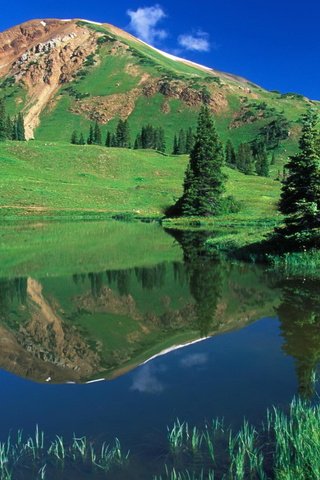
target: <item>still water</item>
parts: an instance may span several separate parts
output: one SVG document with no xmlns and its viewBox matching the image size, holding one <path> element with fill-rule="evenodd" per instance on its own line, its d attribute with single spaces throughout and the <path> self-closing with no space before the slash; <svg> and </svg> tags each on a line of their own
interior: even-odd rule
<svg viewBox="0 0 320 480">
<path fill-rule="evenodd" d="M 108 224 L 54 225 L 23 226 L 17 237 L 10 226 L 2 230 L 0 249 L 1 258 L 0 305 L 0 393 L 1 397 L 0 436 L 3 441 L 9 432 L 21 429 L 31 434 L 37 424 L 50 438 L 58 434 L 68 439 L 75 432 L 96 442 L 111 441 L 116 437 L 148 466 L 145 472 L 139 467 L 137 477 L 128 473 L 120 478 L 151 478 L 147 469 L 163 452 L 167 427 L 178 418 L 199 426 L 216 417 L 223 417 L 228 424 L 238 428 L 245 418 L 258 425 L 273 404 L 286 409 L 295 394 L 312 397 L 314 387 L 313 376 L 320 360 L 320 314 L 319 281 L 314 278 L 291 277 L 260 267 L 208 256 L 204 248 L 207 233 L 165 231 L 157 224 L 126 224 L 112 222 Z"/>
</svg>

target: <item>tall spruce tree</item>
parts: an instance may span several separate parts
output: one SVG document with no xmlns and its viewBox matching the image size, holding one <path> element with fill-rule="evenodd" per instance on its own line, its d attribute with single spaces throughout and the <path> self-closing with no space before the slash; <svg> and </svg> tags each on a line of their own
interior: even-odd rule
<svg viewBox="0 0 320 480">
<path fill-rule="evenodd" d="M 93 143 L 97 145 L 102 145 L 102 141 L 101 130 L 99 125 L 97 121 L 96 121 L 94 126 L 93 135 Z"/>
<path fill-rule="evenodd" d="M 239 146 L 237 154 L 237 169 L 246 175 L 250 175 L 253 174 L 255 169 L 255 164 L 253 155 L 250 144 L 245 143 L 241 143 Z"/>
<path fill-rule="evenodd" d="M 262 149 L 262 150 L 257 153 L 255 157 L 256 163 L 255 162 L 256 172 L 259 177 L 260 176 L 264 177 L 268 177 L 270 176 L 269 163 L 267 152 L 265 148 Z"/>
<path fill-rule="evenodd" d="M 222 202 L 222 195 L 225 189 L 226 177 L 222 171 L 222 167 L 224 161 L 223 148 L 215 128 L 213 118 L 209 110 L 208 106 L 202 106 L 199 116 L 195 144 L 190 155 L 190 160 L 185 175 L 183 195 L 176 205 L 179 214 L 186 216 L 206 216 L 217 215 L 220 210 Z"/>
<path fill-rule="evenodd" d="M 108 130 L 106 137 L 105 147 L 106 145 L 106 147 L 110 147 L 111 145 L 111 134 Z"/>
<path fill-rule="evenodd" d="M 81 145 L 85 145 L 85 141 L 83 133 L 81 131 L 78 144 Z"/>
<path fill-rule="evenodd" d="M 295 236 L 296 240 L 303 240 L 308 237 L 312 238 L 313 233 L 312 230 L 320 228 L 320 156 L 319 133 L 317 126 L 318 118 L 314 111 L 310 110 L 303 118 L 303 122 L 302 135 L 299 144 L 300 150 L 298 154 L 291 156 L 289 162 L 286 166 L 287 175 L 283 182 L 281 198 L 279 206 L 281 213 L 285 215 L 285 228 L 281 232 L 286 236 Z"/>
<path fill-rule="evenodd" d="M 78 134 L 76 130 L 75 129 L 72 133 L 71 138 L 71 144 L 77 145 L 79 143 L 78 138 Z"/>
<path fill-rule="evenodd" d="M 194 136 L 192 128 L 191 127 L 187 130 L 186 139 L 186 153 L 189 154 L 190 154 L 193 148 L 194 144 Z"/>
<path fill-rule="evenodd" d="M 236 166 L 237 161 L 236 158 L 236 153 L 233 145 L 230 139 L 229 139 L 226 144 L 225 151 L 225 157 L 226 165 L 232 168 L 236 168 L 237 164 Z"/>
<path fill-rule="evenodd" d="M 178 154 L 186 154 L 186 135 L 184 130 L 182 128 L 179 132 L 178 141 Z"/>
<path fill-rule="evenodd" d="M 174 137 L 173 148 L 173 155 L 177 155 L 179 153 L 178 140 L 176 133 Z"/>
<path fill-rule="evenodd" d="M 19 141 L 25 141 L 25 136 L 24 119 L 23 114 L 20 112 L 17 117 L 16 124 L 17 138 L 15 138 Z"/>
<path fill-rule="evenodd" d="M 94 130 L 92 125 L 90 125 L 89 134 L 87 141 L 88 146 L 89 145 L 92 145 L 94 142 Z"/>
</svg>

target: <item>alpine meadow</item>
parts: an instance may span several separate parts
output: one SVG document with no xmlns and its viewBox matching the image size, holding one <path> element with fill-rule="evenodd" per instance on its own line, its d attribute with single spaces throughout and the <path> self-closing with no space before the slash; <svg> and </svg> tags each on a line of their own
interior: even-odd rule
<svg viewBox="0 0 320 480">
<path fill-rule="evenodd" d="M 320 324 L 319 277 L 320 255 L 320 102 L 298 93 L 269 90 L 235 73 L 226 73 L 179 56 L 195 58 L 214 48 L 209 33 L 199 28 L 177 37 L 178 47 L 173 48 L 173 34 L 158 25 L 172 20 L 160 4 L 126 10 L 131 22 L 125 29 L 91 20 L 38 17 L 0 32 L 0 378 L 3 406 L 0 418 L 0 480 L 68 479 L 157 480 L 320 480 L 320 415 L 319 402 Z M 212 6 L 199 7 L 199 15 L 214 15 Z M 243 26 L 243 37 L 234 40 L 244 45 L 249 34 Z M 180 21 L 183 29 L 187 7 L 183 6 Z M 61 18 L 67 10 L 61 7 Z"/>
</svg>

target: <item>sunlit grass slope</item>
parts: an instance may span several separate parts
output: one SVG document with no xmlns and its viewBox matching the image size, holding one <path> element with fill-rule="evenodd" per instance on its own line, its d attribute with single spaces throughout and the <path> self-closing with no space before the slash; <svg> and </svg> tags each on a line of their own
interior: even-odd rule
<svg viewBox="0 0 320 480">
<path fill-rule="evenodd" d="M 188 160 L 187 156 L 166 156 L 153 151 L 138 151 L 91 146 L 74 146 L 69 144 L 46 142 L 37 142 L 21 143 L 0 143 L 0 214 L 2 218 L 21 216 L 45 217 L 52 218 L 56 217 L 101 218 L 118 214 L 128 214 L 140 217 L 162 217 L 166 208 L 181 195 L 184 173 Z M 228 176 L 227 194 L 232 194 L 241 203 L 241 212 L 228 216 L 227 221 L 241 220 L 274 219 L 277 214 L 276 205 L 279 196 L 280 184 L 273 180 L 255 176 L 246 176 L 230 169 L 225 169 Z"/>
</svg>

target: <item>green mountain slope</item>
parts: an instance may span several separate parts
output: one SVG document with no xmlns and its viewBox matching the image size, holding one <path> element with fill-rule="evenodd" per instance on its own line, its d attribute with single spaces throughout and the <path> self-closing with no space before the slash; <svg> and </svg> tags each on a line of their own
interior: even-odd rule
<svg viewBox="0 0 320 480">
<path fill-rule="evenodd" d="M 22 110 L 25 114 L 28 137 L 46 141 L 69 141 L 72 130 L 77 129 L 87 135 L 90 123 L 97 120 L 101 125 L 104 136 L 107 129 L 113 132 L 119 118 L 129 118 L 132 140 L 143 125 L 149 122 L 156 126 L 162 126 L 165 131 L 168 152 L 172 151 L 173 134 L 182 127 L 194 126 L 199 108 L 204 99 L 216 115 L 217 127 L 224 141 L 231 138 L 236 145 L 243 141 L 250 141 L 260 134 L 263 128 L 280 119 L 289 121 L 289 136 L 275 145 L 280 167 L 287 154 L 295 150 L 300 128 L 300 116 L 311 105 L 319 109 L 319 104 L 295 94 L 283 95 L 277 92 L 269 92 L 244 79 L 169 57 L 117 28 L 107 24 L 99 25 L 84 21 L 74 20 L 70 21 L 47 20 L 27 22 L 17 33 L 16 27 L 0 35 L 7 40 L 10 35 L 14 38 L 0 56 L 1 96 L 7 97 L 8 109 L 12 114 Z M 28 32 L 21 40 L 21 31 Z"/>
</svg>

